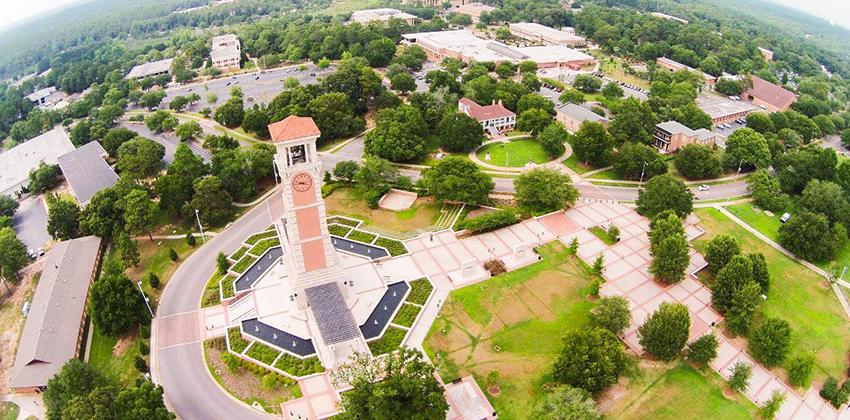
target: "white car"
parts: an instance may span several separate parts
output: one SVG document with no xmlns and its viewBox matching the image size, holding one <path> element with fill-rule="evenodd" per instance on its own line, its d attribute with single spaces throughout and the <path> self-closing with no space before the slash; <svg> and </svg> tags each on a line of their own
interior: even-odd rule
<svg viewBox="0 0 850 420">
<path fill-rule="evenodd" d="M 697 187 L 698 191 L 706 191 L 710 189 L 709 185 L 703 184 Z"/>
</svg>

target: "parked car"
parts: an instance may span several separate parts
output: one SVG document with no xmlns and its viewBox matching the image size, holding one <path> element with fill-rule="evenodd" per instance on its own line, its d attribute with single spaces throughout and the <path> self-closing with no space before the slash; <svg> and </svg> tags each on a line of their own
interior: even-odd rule
<svg viewBox="0 0 850 420">
<path fill-rule="evenodd" d="M 786 222 L 791 218 L 791 214 L 786 212 L 781 216 L 780 221 L 781 223 L 785 223 Z"/>
<path fill-rule="evenodd" d="M 706 191 L 710 189 L 709 185 L 703 184 L 698 187 L 698 191 Z"/>
</svg>

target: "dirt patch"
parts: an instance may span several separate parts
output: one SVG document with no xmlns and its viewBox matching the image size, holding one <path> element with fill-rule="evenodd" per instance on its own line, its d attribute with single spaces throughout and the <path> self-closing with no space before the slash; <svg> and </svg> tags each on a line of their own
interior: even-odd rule
<svg viewBox="0 0 850 420">
<path fill-rule="evenodd" d="M 130 334 L 132 335 L 125 336 L 119 339 L 113 347 L 112 354 L 117 357 L 123 355 L 135 342 L 137 334 Z"/>
<path fill-rule="evenodd" d="M 493 209 L 483 207 L 470 211 L 467 216 L 467 219 L 469 219 L 481 216 L 492 212 L 496 210 Z"/>
<path fill-rule="evenodd" d="M 610 387 L 595 398 L 599 410 L 604 413 L 608 412 L 618 404 L 628 395 L 628 391 L 621 381 L 620 382 Z"/>
<path fill-rule="evenodd" d="M 3 332 L 0 336 L 0 358 L 0 393 L 5 394 L 9 392 L 9 383 L 11 378 L 12 370 L 20 335 L 24 324 L 24 319 L 21 309 L 24 302 L 31 299 L 35 289 L 33 279 L 36 273 L 40 273 L 43 262 L 30 267 L 24 272 L 18 285 L 9 285 L 11 290 L 7 291 L 6 286 L 0 285 L 0 328 Z"/>
<path fill-rule="evenodd" d="M 534 315 L 525 304 L 522 298 L 517 294 L 515 289 L 508 289 L 503 294 L 505 297 L 495 304 L 492 309 L 496 317 L 502 321 L 507 326 L 514 325 L 526 320 L 534 318 Z"/>
</svg>

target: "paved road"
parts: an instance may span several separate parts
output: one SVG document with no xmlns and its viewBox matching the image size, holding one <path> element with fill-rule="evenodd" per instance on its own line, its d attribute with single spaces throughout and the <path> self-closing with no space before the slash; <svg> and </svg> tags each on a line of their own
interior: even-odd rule
<svg viewBox="0 0 850 420">
<path fill-rule="evenodd" d="M 172 133 L 156 133 L 148 129 L 146 125 L 138 123 L 131 123 L 125 119 L 119 120 L 119 125 L 136 132 L 141 136 L 156 142 L 164 146 L 165 150 L 165 154 L 162 161 L 167 165 L 174 161 L 174 154 L 181 141 Z M 210 151 L 205 149 L 195 142 L 187 142 L 193 153 L 202 158 L 208 164 L 211 160 L 212 155 Z M 204 128 L 205 134 L 221 134 L 217 132 L 208 132 L 208 128 Z"/>
<path fill-rule="evenodd" d="M 43 247 L 51 238 L 47 230 L 47 213 L 45 204 L 41 195 L 36 196 L 31 196 L 21 201 L 18 209 L 13 218 L 13 228 L 16 232 L 16 236 L 30 249 L 36 251 L 39 247 Z"/>
<path fill-rule="evenodd" d="M 168 402 L 180 419 L 266 419 L 270 417 L 233 400 L 224 392 L 210 375 L 203 359 L 203 352 L 200 342 L 152 350 L 156 352 L 154 369 L 157 374 L 157 380 L 164 388 Z M 244 238 L 269 226 L 272 219 L 269 213 L 282 214 L 282 202 L 277 195 L 273 195 L 239 219 L 230 227 L 202 246 L 178 267 L 162 294 L 157 311 L 157 318 L 198 310 L 207 279 L 214 273 L 216 257 L 219 251 L 229 254 L 238 248 Z"/>
<path fill-rule="evenodd" d="M 201 83 L 196 83 L 166 90 L 168 95 L 163 99 L 161 108 L 167 108 L 168 103 L 175 97 L 196 93 L 202 97 L 201 101 L 186 108 L 187 111 L 197 111 L 208 106 L 214 108 L 229 100 L 231 88 L 238 87 L 242 89 L 244 96 L 244 103 L 247 108 L 256 103 L 268 103 L 284 89 L 284 81 L 292 76 L 297 79 L 303 84 L 314 84 L 318 78 L 335 71 L 335 65 L 325 69 L 321 69 L 310 63 L 305 70 L 301 71 L 298 66 L 292 66 L 266 70 L 264 74 L 259 71 L 216 79 Z M 212 104 L 207 103 L 207 96 L 214 92 L 218 97 L 217 103 Z"/>
</svg>

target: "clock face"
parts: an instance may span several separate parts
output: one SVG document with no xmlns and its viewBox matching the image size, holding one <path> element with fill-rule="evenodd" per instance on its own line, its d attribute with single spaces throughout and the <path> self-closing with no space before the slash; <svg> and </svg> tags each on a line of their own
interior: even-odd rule
<svg viewBox="0 0 850 420">
<path fill-rule="evenodd" d="M 303 173 L 295 176 L 292 182 L 293 187 L 296 191 L 300 192 L 304 192 L 311 188 L 313 182 L 311 176 L 307 174 Z"/>
</svg>

